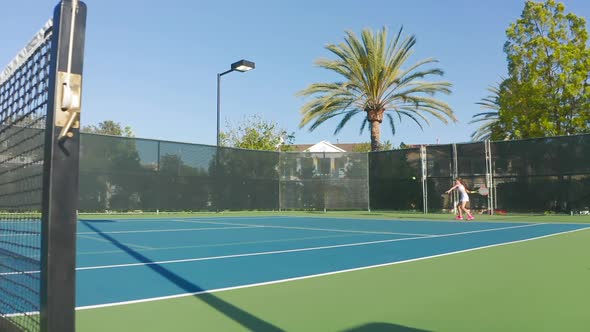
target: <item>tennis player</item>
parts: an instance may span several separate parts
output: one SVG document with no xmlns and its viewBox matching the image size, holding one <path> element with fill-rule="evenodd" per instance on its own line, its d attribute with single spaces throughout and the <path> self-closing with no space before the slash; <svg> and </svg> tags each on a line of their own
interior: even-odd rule
<svg viewBox="0 0 590 332">
<path fill-rule="evenodd" d="M 455 185 L 446 192 L 447 194 L 454 190 L 458 190 L 460 194 L 460 201 L 457 205 L 458 213 L 457 220 L 463 220 L 463 211 L 467 216 L 467 220 L 473 220 L 474 218 L 470 212 L 470 210 L 466 208 L 467 203 L 469 202 L 469 198 L 468 193 L 472 193 L 466 188 L 465 184 L 461 178 L 457 178 L 455 181 Z"/>
</svg>

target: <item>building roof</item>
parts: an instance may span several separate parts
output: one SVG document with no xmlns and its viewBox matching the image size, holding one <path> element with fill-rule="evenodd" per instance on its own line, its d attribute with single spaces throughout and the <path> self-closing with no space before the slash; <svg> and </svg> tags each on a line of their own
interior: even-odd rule
<svg viewBox="0 0 590 332">
<path fill-rule="evenodd" d="M 333 144 L 327 141 L 322 141 L 315 144 L 298 144 L 290 145 L 295 151 L 300 152 L 353 152 L 355 146 L 359 145 L 359 143 L 339 143 Z"/>
<path fill-rule="evenodd" d="M 346 151 L 326 141 L 322 141 L 320 142 L 315 144 L 305 150 L 307 152 L 346 152 Z"/>
</svg>

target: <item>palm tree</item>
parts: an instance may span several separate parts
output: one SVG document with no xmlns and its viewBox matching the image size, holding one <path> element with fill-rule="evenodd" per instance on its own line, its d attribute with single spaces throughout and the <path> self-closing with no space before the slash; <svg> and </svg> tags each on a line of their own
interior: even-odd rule
<svg viewBox="0 0 590 332">
<path fill-rule="evenodd" d="M 477 141 L 491 139 L 493 127 L 498 123 L 500 107 L 499 103 L 500 95 L 500 86 L 490 86 L 487 90 L 491 93 L 486 97 L 481 99 L 481 101 L 476 103 L 476 104 L 481 106 L 481 108 L 487 111 L 473 115 L 472 120 L 468 123 L 481 123 L 480 127 L 472 133 L 471 137 L 473 141 Z"/>
<path fill-rule="evenodd" d="M 391 43 L 388 43 L 388 30 L 384 28 L 375 34 L 371 29 L 364 29 L 360 39 L 351 31 L 347 30 L 344 43 L 327 45 L 326 49 L 338 57 L 334 60 L 322 59 L 317 61 L 318 66 L 343 75 L 344 81 L 329 83 L 314 83 L 297 94 L 304 97 L 315 96 L 301 108 L 302 117 L 300 128 L 312 123 L 309 128 L 311 132 L 327 120 L 339 116 L 343 116 L 334 133 L 338 134 L 354 115 L 365 114 L 361 127 L 361 134 L 368 123 L 371 134 L 371 151 L 378 151 L 380 146 L 380 127 L 385 114 L 388 118 L 393 134 L 395 134 L 394 114 L 401 123 L 403 117 L 410 118 L 423 130 L 422 122 L 430 123 L 424 114 L 429 114 L 445 123 L 457 121 L 450 106 L 434 97 L 436 93 L 450 94 L 451 83 L 441 81 L 429 82 L 422 79 L 432 76 L 443 76 L 443 71 L 437 68 L 427 69 L 422 67 L 438 62 L 430 57 L 403 69 L 411 54 L 416 41 L 415 36 L 403 38 L 401 28 Z"/>
</svg>

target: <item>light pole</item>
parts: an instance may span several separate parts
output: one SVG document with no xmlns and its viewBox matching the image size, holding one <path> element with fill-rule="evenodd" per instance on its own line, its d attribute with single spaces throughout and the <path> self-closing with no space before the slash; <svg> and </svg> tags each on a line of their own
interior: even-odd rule
<svg viewBox="0 0 590 332">
<path fill-rule="evenodd" d="M 220 145 L 220 114 L 221 102 L 220 97 L 221 91 L 221 76 L 229 73 L 234 71 L 245 72 L 251 70 L 255 68 L 255 63 L 247 60 L 241 60 L 231 64 L 231 69 L 224 72 L 217 74 L 217 147 L 221 146 Z"/>
</svg>

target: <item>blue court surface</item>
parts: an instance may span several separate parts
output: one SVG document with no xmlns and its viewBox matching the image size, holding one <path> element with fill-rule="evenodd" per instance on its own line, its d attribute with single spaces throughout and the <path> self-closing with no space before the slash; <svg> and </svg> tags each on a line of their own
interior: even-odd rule
<svg viewBox="0 0 590 332">
<path fill-rule="evenodd" d="M 234 217 L 147 219 L 80 220 L 78 228 L 77 307 L 84 308 L 151 300 L 230 288 L 267 283 L 403 262 L 543 237 L 589 228 L 590 225 L 576 224 L 472 222 L 398 221 L 390 220 L 293 217 Z"/>
</svg>

